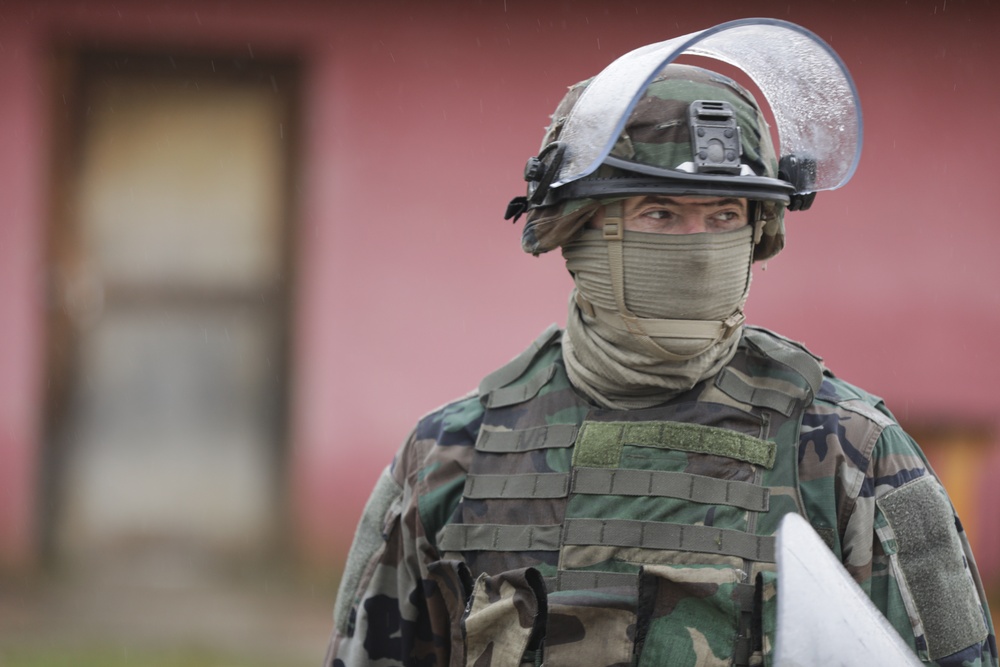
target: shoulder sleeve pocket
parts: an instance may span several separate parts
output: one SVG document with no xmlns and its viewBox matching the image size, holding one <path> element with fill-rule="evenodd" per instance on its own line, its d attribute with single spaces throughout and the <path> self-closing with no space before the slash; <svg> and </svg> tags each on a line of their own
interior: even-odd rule
<svg viewBox="0 0 1000 667">
<path fill-rule="evenodd" d="M 351 609 L 356 603 L 364 575 L 377 551 L 381 548 L 385 541 L 384 534 L 393 516 L 399 515 L 399 501 L 402 495 L 402 489 L 393 478 L 390 472 L 387 468 L 379 478 L 362 514 L 348 558 L 340 585 L 334 612 L 335 629 L 343 635 L 349 635 L 349 622 Z"/>
<path fill-rule="evenodd" d="M 876 501 L 885 521 L 885 527 L 879 533 L 887 552 L 918 641 L 923 636 L 928 659 L 937 660 L 984 640 L 988 634 L 978 594 L 966 561 L 956 526 L 956 520 L 944 490 L 933 476 L 924 476 L 887 493 Z"/>
</svg>

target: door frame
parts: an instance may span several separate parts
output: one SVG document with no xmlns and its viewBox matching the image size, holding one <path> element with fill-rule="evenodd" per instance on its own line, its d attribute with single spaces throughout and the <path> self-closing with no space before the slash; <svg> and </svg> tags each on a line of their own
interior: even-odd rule
<svg viewBox="0 0 1000 667">
<path fill-rule="evenodd" d="M 255 57 L 242 53 L 185 48 L 148 50 L 95 48 L 78 44 L 58 44 L 52 49 L 49 64 L 50 97 L 49 204 L 45 233 L 46 299 L 43 415 L 41 453 L 37 489 L 38 499 L 39 553 L 43 567 L 51 569 L 60 565 L 56 533 L 65 505 L 63 490 L 71 437 L 66 431 L 74 387 L 79 380 L 79 347 L 74 324 L 64 303 L 68 277 L 82 258 L 80 231 L 76 215 L 77 183 L 83 156 L 89 86 L 110 71 L 141 76 L 201 76 L 224 77 L 228 82 L 268 84 L 281 99 L 282 135 L 286 162 L 281 190 L 283 198 L 278 250 L 280 271 L 273 289 L 265 295 L 277 320 L 276 353 L 270 362 L 276 376 L 271 432 L 267 435 L 272 444 L 273 524 L 268 532 L 272 539 L 262 549 L 266 563 L 281 563 L 291 556 L 289 485 L 289 388 L 291 384 L 291 350 L 294 298 L 297 286 L 293 253 L 299 210 L 296 185 L 301 171 L 302 63 L 297 57 L 286 55 Z M 167 291 L 155 297 L 171 301 L 178 296 Z M 232 295 L 216 294 L 207 299 L 228 299 Z"/>
</svg>

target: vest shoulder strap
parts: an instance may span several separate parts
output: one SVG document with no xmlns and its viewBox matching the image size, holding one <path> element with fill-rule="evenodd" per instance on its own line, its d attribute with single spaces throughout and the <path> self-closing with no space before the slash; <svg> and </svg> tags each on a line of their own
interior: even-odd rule
<svg viewBox="0 0 1000 667">
<path fill-rule="evenodd" d="M 745 326 L 740 346 L 742 353 L 719 372 L 714 381 L 715 387 L 736 401 L 779 412 L 786 417 L 791 417 L 816 398 L 821 388 L 825 371 L 822 360 L 800 344 L 760 327 Z M 765 363 L 750 361 L 753 356 Z"/>
<path fill-rule="evenodd" d="M 803 345 L 761 327 L 747 326 L 744 331 L 744 337 L 747 343 L 762 355 L 791 370 L 800 377 L 805 386 L 809 389 L 814 397 L 819 390 L 823 380 L 824 368 L 821 357 L 816 356 Z"/>
<path fill-rule="evenodd" d="M 535 395 L 552 377 L 551 359 L 542 359 L 549 356 L 544 354 L 554 348 L 554 343 L 560 339 L 561 331 L 554 323 L 548 327 L 530 346 L 502 367 L 486 376 L 479 384 L 480 401 L 487 407 L 498 407 L 522 402 Z"/>
</svg>

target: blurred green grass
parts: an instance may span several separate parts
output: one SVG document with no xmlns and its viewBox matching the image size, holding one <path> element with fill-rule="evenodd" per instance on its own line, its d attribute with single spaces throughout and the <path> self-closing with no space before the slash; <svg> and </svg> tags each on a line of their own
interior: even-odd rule
<svg viewBox="0 0 1000 667">
<path fill-rule="evenodd" d="M 309 662 L 289 663 L 287 659 L 257 659 L 244 656 L 225 654 L 212 650 L 195 647 L 154 649 L 105 646 L 53 647 L 23 646 L 0 648 L 0 666 L 5 667 L 304 667 L 313 667 L 320 662 L 322 655 Z"/>
</svg>

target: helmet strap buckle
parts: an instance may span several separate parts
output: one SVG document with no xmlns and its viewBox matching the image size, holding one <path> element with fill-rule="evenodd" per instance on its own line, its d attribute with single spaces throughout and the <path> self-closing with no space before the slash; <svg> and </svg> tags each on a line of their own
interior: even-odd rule
<svg viewBox="0 0 1000 667">
<path fill-rule="evenodd" d="M 623 239 L 624 224 L 622 218 L 605 219 L 602 231 L 602 235 L 605 240 L 610 240 L 619 241 Z"/>
</svg>

